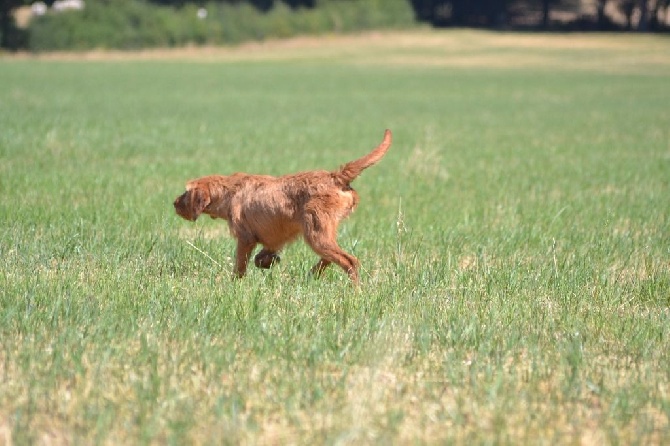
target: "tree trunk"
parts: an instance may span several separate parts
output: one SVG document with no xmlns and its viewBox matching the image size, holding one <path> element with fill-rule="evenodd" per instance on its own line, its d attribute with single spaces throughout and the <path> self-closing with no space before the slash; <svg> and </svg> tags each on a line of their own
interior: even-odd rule
<svg viewBox="0 0 670 446">
<path fill-rule="evenodd" d="M 548 29 L 550 21 L 550 6 L 551 0 L 543 0 L 542 5 L 542 28 L 544 29 Z"/>
<path fill-rule="evenodd" d="M 648 31 L 649 14 L 648 7 L 648 0 L 640 0 L 640 17 L 637 28 L 637 31 L 644 32 Z"/>
<path fill-rule="evenodd" d="M 0 8 L 0 48 L 7 48 L 9 45 L 10 35 L 12 31 L 13 26 L 13 18 L 10 11 L 5 10 L 5 8 Z"/>
<path fill-rule="evenodd" d="M 606 24 L 605 20 L 606 16 L 605 14 L 605 10 L 607 3 L 608 0 L 598 0 L 597 7 L 597 27 L 599 30 L 603 30 L 606 28 Z"/>
</svg>

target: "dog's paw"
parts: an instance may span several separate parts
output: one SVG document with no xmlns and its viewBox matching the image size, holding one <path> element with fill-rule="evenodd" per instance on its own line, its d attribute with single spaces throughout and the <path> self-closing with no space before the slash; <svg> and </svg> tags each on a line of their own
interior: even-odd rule
<svg viewBox="0 0 670 446">
<path fill-rule="evenodd" d="M 255 256 L 254 261 L 255 266 L 259 268 L 268 269 L 272 267 L 275 264 L 279 263 L 281 259 L 277 254 L 268 252 L 261 251 L 260 253 Z"/>
</svg>

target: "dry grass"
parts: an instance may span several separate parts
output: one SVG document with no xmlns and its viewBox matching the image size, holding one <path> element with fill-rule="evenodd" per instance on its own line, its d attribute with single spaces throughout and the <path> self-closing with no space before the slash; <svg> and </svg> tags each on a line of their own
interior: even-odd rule
<svg viewBox="0 0 670 446">
<path fill-rule="evenodd" d="M 477 68 L 516 69 L 533 68 L 569 70 L 578 69 L 611 72 L 649 72 L 650 68 L 665 72 L 670 71 L 670 54 L 663 38 L 656 36 L 634 36 L 614 34 L 525 34 L 470 31 L 412 31 L 408 32 L 372 32 L 353 35 L 335 35 L 316 37 L 298 37 L 289 39 L 247 43 L 228 47 L 192 47 L 130 51 L 116 51 L 102 50 L 79 52 L 60 52 L 37 54 L 21 53 L 4 58 L 9 59 L 35 58 L 41 60 L 98 61 L 177 60 L 201 62 L 291 60 L 345 60 L 349 62 L 369 64 Z"/>
</svg>

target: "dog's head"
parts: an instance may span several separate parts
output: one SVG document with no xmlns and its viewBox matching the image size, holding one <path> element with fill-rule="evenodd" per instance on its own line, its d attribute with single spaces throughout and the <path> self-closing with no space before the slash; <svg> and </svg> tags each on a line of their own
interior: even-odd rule
<svg viewBox="0 0 670 446">
<path fill-rule="evenodd" d="M 194 184 L 189 183 L 186 187 L 186 191 L 174 200 L 174 205 L 176 213 L 183 218 L 190 221 L 195 221 L 210 203 L 210 196 L 209 191 Z"/>
</svg>

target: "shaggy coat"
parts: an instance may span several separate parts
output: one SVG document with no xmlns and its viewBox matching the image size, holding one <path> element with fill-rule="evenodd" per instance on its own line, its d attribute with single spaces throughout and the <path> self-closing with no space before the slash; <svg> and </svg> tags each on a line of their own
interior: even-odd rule
<svg viewBox="0 0 670 446">
<path fill-rule="evenodd" d="M 391 132 L 387 129 L 380 145 L 364 157 L 347 163 L 335 171 L 310 171 L 277 177 L 237 173 L 228 176 L 214 175 L 203 177 L 188 182 L 184 193 L 175 199 L 174 205 L 177 215 L 194 222 L 202 213 L 227 220 L 231 233 L 237 241 L 235 273 L 238 277 L 244 276 L 250 256 L 258 243 L 263 247 L 255 257 L 255 265 L 260 268 L 268 268 L 279 261 L 278 253 L 282 248 L 302 235 L 307 243 L 320 258 L 312 269 L 312 273 L 319 276 L 332 262 L 340 266 L 356 284 L 359 280 L 359 263 L 357 259 L 340 248 L 336 241 L 338 224 L 353 212 L 359 201 L 359 195 L 349 184 L 365 169 L 376 163 L 385 155 L 391 144 Z"/>
</svg>

